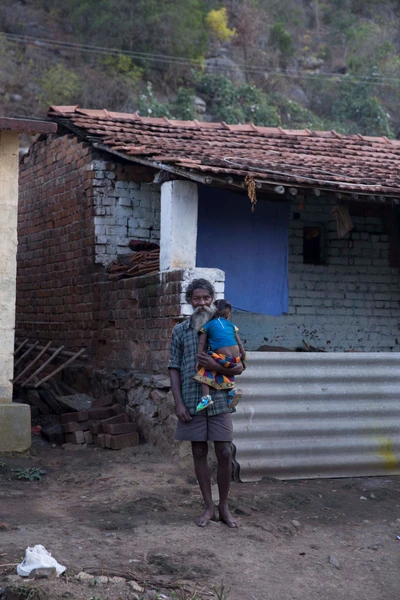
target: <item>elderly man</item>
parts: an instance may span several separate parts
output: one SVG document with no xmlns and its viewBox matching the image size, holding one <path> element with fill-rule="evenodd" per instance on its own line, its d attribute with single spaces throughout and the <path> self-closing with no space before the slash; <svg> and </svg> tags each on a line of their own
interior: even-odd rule
<svg viewBox="0 0 400 600">
<path fill-rule="evenodd" d="M 212 390 L 212 398 L 214 403 L 199 413 L 195 411 L 201 397 L 201 387 L 193 378 L 198 363 L 207 369 L 216 371 L 226 375 L 239 375 L 243 369 L 242 363 L 229 369 L 223 367 L 216 362 L 205 352 L 197 356 L 198 338 L 198 331 L 210 318 L 213 312 L 211 305 L 215 295 L 214 289 L 211 283 L 204 279 L 195 279 L 189 285 L 186 292 L 186 300 L 194 309 L 191 318 L 174 327 L 172 334 L 170 369 L 171 385 L 178 421 L 175 439 L 190 441 L 192 445 L 192 451 L 195 471 L 204 502 L 204 511 L 196 521 L 197 526 L 204 527 L 211 520 L 215 520 L 215 508 L 212 500 L 210 471 L 207 460 L 208 450 L 208 441 L 213 441 L 218 464 L 217 479 L 219 494 L 219 518 L 230 527 L 237 526 L 228 508 L 228 499 L 231 477 L 231 462 L 232 458 L 231 443 L 233 436 L 232 420 L 228 403 L 228 390 Z"/>
</svg>

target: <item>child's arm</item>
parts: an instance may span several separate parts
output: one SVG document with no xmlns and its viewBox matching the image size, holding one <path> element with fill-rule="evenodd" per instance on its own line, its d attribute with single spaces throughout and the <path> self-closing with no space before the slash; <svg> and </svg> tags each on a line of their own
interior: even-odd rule
<svg viewBox="0 0 400 600">
<path fill-rule="evenodd" d="M 205 351 L 205 349 L 207 341 L 207 333 L 205 332 L 201 332 L 199 336 L 198 345 L 198 349 L 197 354 L 200 354 Z"/>
<path fill-rule="evenodd" d="M 246 353 L 243 345 L 237 332 L 236 330 L 235 332 L 235 337 L 238 347 L 239 347 L 239 351 L 241 355 L 241 360 L 243 365 L 243 369 L 246 369 Z"/>
<path fill-rule="evenodd" d="M 245 354 L 244 346 L 243 345 L 237 332 L 235 332 L 235 336 L 236 342 L 239 348 L 239 350 L 241 354 Z"/>
</svg>

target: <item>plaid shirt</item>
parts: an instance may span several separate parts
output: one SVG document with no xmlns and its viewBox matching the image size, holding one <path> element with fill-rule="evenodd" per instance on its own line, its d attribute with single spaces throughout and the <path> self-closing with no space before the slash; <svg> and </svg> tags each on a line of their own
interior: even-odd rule
<svg viewBox="0 0 400 600">
<path fill-rule="evenodd" d="M 172 332 L 172 340 L 171 344 L 169 369 L 176 369 L 180 371 L 181 377 L 183 402 L 188 409 L 191 415 L 200 414 L 196 412 L 196 408 L 202 396 L 200 383 L 196 382 L 193 377 L 196 373 L 196 356 L 198 348 L 198 335 L 190 325 L 190 319 L 187 320 L 175 326 Z M 203 410 L 202 413 L 207 412 L 208 416 L 231 412 L 227 405 L 228 397 L 228 390 L 216 390 L 210 387 L 210 394 L 214 402 L 210 407 Z"/>
</svg>

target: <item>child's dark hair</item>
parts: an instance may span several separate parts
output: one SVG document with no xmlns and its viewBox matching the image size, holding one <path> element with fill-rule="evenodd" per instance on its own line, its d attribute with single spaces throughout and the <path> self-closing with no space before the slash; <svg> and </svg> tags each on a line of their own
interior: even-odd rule
<svg viewBox="0 0 400 600">
<path fill-rule="evenodd" d="M 214 302 L 214 306 L 216 307 L 216 311 L 214 314 L 214 318 L 223 317 L 224 317 L 232 311 L 232 306 L 228 300 L 224 299 L 219 299 Z"/>
</svg>

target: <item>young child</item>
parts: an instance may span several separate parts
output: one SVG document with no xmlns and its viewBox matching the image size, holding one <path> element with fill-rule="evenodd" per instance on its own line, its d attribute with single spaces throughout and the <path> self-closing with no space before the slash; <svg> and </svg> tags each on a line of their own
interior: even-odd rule
<svg viewBox="0 0 400 600">
<path fill-rule="evenodd" d="M 231 368 L 237 365 L 241 361 L 245 362 L 245 351 L 241 341 L 238 335 L 238 328 L 230 321 L 230 317 L 232 308 L 231 304 L 225 299 L 221 299 L 214 302 L 216 310 L 210 321 L 203 326 L 200 330 L 198 349 L 198 354 L 204 351 L 208 342 L 210 349 L 209 354 L 221 365 L 227 368 Z M 202 384 L 202 397 L 200 402 L 196 408 L 197 413 L 213 403 L 210 393 L 210 387 L 217 389 L 229 389 L 228 400 L 228 404 L 229 408 L 234 408 L 240 400 L 241 395 L 241 391 L 236 388 L 234 376 L 229 376 L 223 375 L 214 371 L 209 371 L 198 365 L 197 368 L 197 373 L 193 378 Z"/>
</svg>

